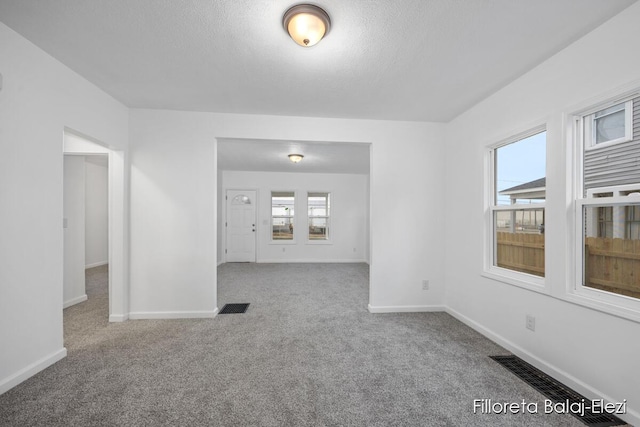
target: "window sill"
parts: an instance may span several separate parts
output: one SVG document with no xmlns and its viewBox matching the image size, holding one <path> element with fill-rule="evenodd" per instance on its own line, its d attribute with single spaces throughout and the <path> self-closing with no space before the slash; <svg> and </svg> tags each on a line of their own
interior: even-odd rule
<svg viewBox="0 0 640 427">
<path fill-rule="evenodd" d="M 568 302 L 601 312 L 635 322 L 640 323 L 640 302 L 631 298 L 622 297 L 602 292 L 585 289 L 581 291 L 574 290 L 568 292 L 559 298 Z M 610 299 L 608 301 L 602 298 Z"/>
<path fill-rule="evenodd" d="M 544 278 L 524 273 L 514 271 L 498 267 L 491 267 L 482 271 L 481 275 L 486 278 L 498 281 L 532 291 L 545 294 L 549 294 L 546 287 Z"/>
<path fill-rule="evenodd" d="M 295 245 L 297 241 L 293 240 L 270 240 L 269 243 L 271 245 Z"/>
<path fill-rule="evenodd" d="M 333 244 L 331 240 L 307 240 L 305 243 L 309 245 L 331 245 Z"/>
</svg>

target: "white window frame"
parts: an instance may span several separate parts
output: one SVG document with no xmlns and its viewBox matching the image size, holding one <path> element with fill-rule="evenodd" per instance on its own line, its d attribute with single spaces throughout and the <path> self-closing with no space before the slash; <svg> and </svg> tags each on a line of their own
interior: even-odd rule
<svg viewBox="0 0 640 427">
<path fill-rule="evenodd" d="M 596 188 L 587 190 L 586 195 L 584 189 L 584 152 L 624 142 L 622 139 L 610 141 L 592 146 L 593 136 L 585 139 L 584 130 L 584 120 L 591 120 L 594 113 L 620 103 L 632 104 L 632 99 L 640 95 L 637 87 L 632 90 L 598 102 L 592 102 L 590 106 L 582 109 L 576 108 L 574 113 L 566 114 L 568 153 L 574 153 L 567 158 L 569 168 L 573 170 L 572 194 L 573 202 L 573 222 L 572 233 L 568 234 L 569 244 L 569 255 L 568 259 L 573 260 L 573 267 L 568 275 L 566 291 L 562 298 L 571 302 L 640 323 L 640 299 L 630 297 L 583 286 L 584 276 L 583 254 L 584 246 L 584 234 L 583 213 L 585 207 L 615 206 L 623 206 L 634 204 L 635 200 L 626 196 L 620 196 L 618 192 L 634 188 L 638 188 L 637 184 Z M 612 197 L 592 197 L 597 194 L 607 192 L 613 193 Z M 632 120 L 627 120 L 625 125 L 633 127 Z M 627 113 L 632 114 L 632 108 L 627 108 Z"/>
<path fill-rule="evenodd" d="M 599 104 L 598 106 L 587 112 L 582 114 L 584 120 L 583 120 L 585 144 L 584 146 L 587 151 L 599 149 L 630 141 L 633 139 L 633 112 L 633 99 L 628 99 L 626 100 L 619 100 L 611 103 Z M 596 129 L 595 122 L 597 119 L 594 115 L 600 111 L 620 104 L 624 106 L 622 108 L 625 112 L 625 136 L 612 140 L 596 144 Z M 614 112 L 608 113 L 613 114 Z"/>
<path fill-rule="evenodd" d="M 274 245 L 295 245 L 298 234 L 297 228 L 297 218 L 299 215 L 295 213 L 296 210 L 298 210 L 297 206 L 298 202 L 298 195 L 296 191 L 292 190 L 271 190 L 269 193 L 269 219 L 270 223 L 268 228 L 269 236 L 268 243 Z M 273 216 L 273 193 L 292 193 L 294 198 L 294 207 L 294 214 L 292 218 L 293 230 L 293 235 L 292 239 L 288 240 L 283 240 L 273 239 L 273 221 L 274 217 L 286 217 L 284 216 Z"/>
<path fill-rule="evenodd" d="M 495 211 L 532 210 L 546 209 L 546 201 L 541 203 L 529 204 L 497 205 L 496 182 L 496 168 L 495 159 L 496 151 L 500 148 L 527 138 L 547 130 L 547 125 L 543 124 L 487 146 L 485 152 L 485 251 L 483 276 L 498 281 L 541 293 L 548 293 L 545 278 L 538 276 L 501 267 L 495 266 L 496 249 L 495 234 Z M 547 265 L 547 253 L 545 249 L 545 265 Z"/>
<path fill-rule="evenodd" d="M 307 219 L 306 231 L 307 235 L 306 244 L 315 245 L 329 245 L 333 244 L 332 241 L 333 230 L 332 229 L 331 218 L 333 207 L 333 203 L 331 196 L 332 192 L 328 191 L 307 191 L 306 203 Z M 309 216 L 309 195 L 313 194 L 327 194 L 327 201 L 328 205 L 327 210 L 327 216 Z M 312 218 L 326 218 L 327 227 L 328 231 L 328 235 L 327 239 L 318 240 L 314 240 L 310 239 L 309 228 L 309 220 Z"/>
</svg>

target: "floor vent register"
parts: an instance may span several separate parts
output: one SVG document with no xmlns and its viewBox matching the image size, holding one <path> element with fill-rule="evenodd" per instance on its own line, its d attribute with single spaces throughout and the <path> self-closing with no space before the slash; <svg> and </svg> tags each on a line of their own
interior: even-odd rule
<svg viewBox="0 0 640 427">
<path fill-rule="evenodd" d="M 219 314 L 239 314 L 244 313 L 248 310 L 249 303 L 233 303 L 231 304 L 225 304 Z"/>
<path fill-rule="evenodd" d="M 575 402 L 572 408 L 580 408 L 580 411 L 570 411 L 568 412 L 588 426 L 599 427 L 617 426 L 626 425 L 624 421 L 613 415 L 602 411 L 598 401 L 591 401 L 575 391 L 563 384 L 516 356 L 489 356 L 494 360 L 503 366 L 538 391 L 547 397 L 551 401 L 555 403 L 568 403 L 567 407 Z"/>
</svg>

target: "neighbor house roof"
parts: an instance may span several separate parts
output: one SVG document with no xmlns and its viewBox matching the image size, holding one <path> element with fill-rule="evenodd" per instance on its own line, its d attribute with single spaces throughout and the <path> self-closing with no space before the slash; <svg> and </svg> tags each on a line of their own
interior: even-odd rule
<svg viewBox="0 0 640 427">
<path fill-rule="evenodd" d="M 539 179 L 522 184 L 498 192 L 502 195 L 506 195 L 514 193 L 518 193 L 529 192 L 533 190 L 544 190 L 546 186 L 546 177 L 544 177 Z"/>
<path fill-rule="evenodd" d="M 499 192 L 500 195 L 509 196 L 513 204 L 517 199 L 530 200 L 542 200 L 546 199 L 546 179 L 545 177 L 522 184 L 503 190 Z"/>
</svg>

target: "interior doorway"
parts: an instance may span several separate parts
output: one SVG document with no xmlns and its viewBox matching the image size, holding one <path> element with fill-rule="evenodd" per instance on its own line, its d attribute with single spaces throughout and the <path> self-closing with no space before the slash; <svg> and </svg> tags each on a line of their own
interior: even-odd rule
<svg viewBox="0 0 640 427">
<path fill-rule="evenodd" d="M 91 268 L 92 277 L 99 271 L 104 275 L 108 274 L 108 255 L 109 251 L 108 232 L 108 154 L 79 155 L 67 154 L 64 157 L 63 228 L 64 246 L 63 291 L 63 309 L 86 301 L 88 297 L 87 292 L 86 274 Z M 108 283 L 108 276 L 103 282 Z"/>
<path fill-rule="evenodd" d="M 369 142 L 309 141 L 290 141 L 263 139 L 216 137 L 216 167 L 217 238 L 216 303 L 219 308 L 228 300 L 220 300 L 218 274 L 245 268 L 249 271 L 258 271 L 262 264 L 287 264 L 300 266 L 314 264 L 371 264 L 371 178 L 373 147 Z M 249 188 L 256 192 L 256 213 L 250 215 L 256 220 L 244 225 L 256 225 L 250 242 L 255 245 L 255 254 L 250 260 L 256 265 L 235 265 L 231 248 L 230 219 L 240 217 L 230 212 L 232 198 L 247 191 L 231 192 Z M 318 194 L 324 194 L 328 200 L 331 195 L 331 218 L 326 209 L 324 239 L 316 239 L 310 218 L 315 215 L 308 200 Z M 300 153 L 304 159 L 295 163 L 288 156 L 292 153 Z M 371 300 L 368 291 L 362 302 L 365 306 Z M 293 199 L 284 204 L 278 199 L 287 198 Z M 244 299 L 251 300 L 251 295 L 243 295 Z M 366 281 L 370 282 L 367 265 Z"/>
<path fill-rule="evenodd" d="M 113 322 L 120 322 L 128 319 L 127 264 L 126 253 L 126 213 L 125 155 L 123 151 L 110 149 L 100 142 L 70 129 L 64 129 L 63 159 L 81 158 L 74 162 L 85 161 L 85 156 L 91 156 L 95 160 L 95 155 L 102 155 L 100 162 L 107 164 L 107 232 L 108 294 L 108 321 Z M 76 254 L 72 262 L 76 265 L 75 270 L 77 276 L 84 275 L 84 269 L 87 265 L 86 258 L 80 261 L 80 255 Z M 63 221 L 63 226 L 69 226 L 68 218 Z M 94 264 L 105 262 L 101 259 L 94 262 Z M 65 254 L 65 264 L 70 261 Z M 78 253 L 85 255 L 83 250 Z M 98 257 L 104 258 L 104 254 Z M 76 172 L 76 177 L 80 176 Z M 79 279 L 76 283 L 80 283 Z"/>
<path fill-rule="evenodd" d="M 256 262 L 256 207 L 257 199 L 255 190 L 227 190 L 225 199 L 226 203 L 226 220 L 225 224 L 226 230 L 226 262 Z"/>
</svg>

